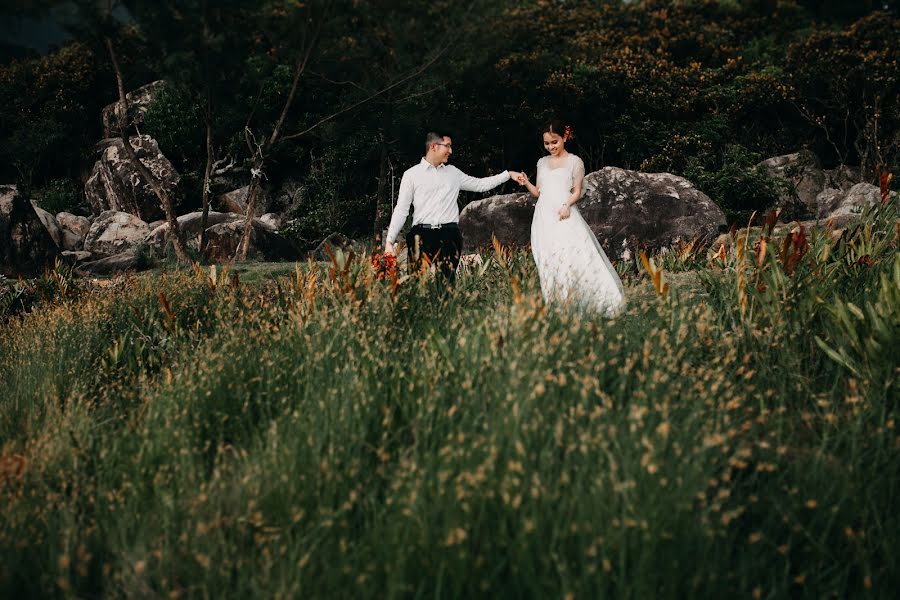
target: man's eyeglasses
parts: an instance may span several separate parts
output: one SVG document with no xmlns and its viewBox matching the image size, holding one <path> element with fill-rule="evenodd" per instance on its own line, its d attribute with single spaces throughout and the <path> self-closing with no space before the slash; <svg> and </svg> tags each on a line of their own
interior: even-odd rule
<svg viewBox="0 0 900 600">
<path fill-rule="evenodd" d="M 437 143 L 436 141 L 435 145 L 444 146 L 448 148 L 448 149 L 452 149 L 452 144 L 450 143 Z"/>
</svg>

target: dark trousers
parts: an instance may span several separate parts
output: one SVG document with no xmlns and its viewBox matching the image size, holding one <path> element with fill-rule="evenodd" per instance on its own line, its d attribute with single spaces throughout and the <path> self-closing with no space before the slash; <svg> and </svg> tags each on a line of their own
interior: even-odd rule
<svg viewBox="0 0 900 600">
<path fill-rule="evenodd" d="M 437 229 L 415 226 L 411 228 L 406 237 L 409 260 L 412 269 L 419 270 L 425 256 L 431 264 L 435 264 L 438 268 L 438 272 L 450 281 L 455 280 L 455 273 L 460 260 L 462 245 L 462 236 L 458 225 L 450 224 Z"/>
</svg>

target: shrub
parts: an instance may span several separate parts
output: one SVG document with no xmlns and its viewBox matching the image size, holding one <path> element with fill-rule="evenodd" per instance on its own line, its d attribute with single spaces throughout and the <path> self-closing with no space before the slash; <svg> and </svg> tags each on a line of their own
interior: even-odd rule
<svg viewBox="0 0 900 600">
<path fill-rule="evenodd" d="M 86 203 L 83 188 L 78 181 L 70 179 L 51 179 L 44 188 L 35 192 L 35 197 L 40 207 L 55 215 L 61 212 L 68 212 L 76 214 L 88 214 L 89 210 Z"/>
<path fill-rule="evenodd" d="M 206 159 L 205 128 L 202 113 L 188 91 L 172 85 L 166 85 L 160 90 L 144 116 L 143 131 L 156 139 L 162 152 L 180 170 L 202 170 Z"/>
<path fill-rule="evenodd" d="M 767 210 L 774 205 L 784 184 L 779 180 L 770 176 L 763 167 L 757 166 L 759 156 L 739 146 L 730 145 L 726 147 L 720 166 L 713 168 L 704 165 L 700 159 L 689 159 L 683 173 L 695 186 L 713 199 L 724 212 L 730 223 L 745 224 L 754 212 L 760 217 Z"/>
</svg>

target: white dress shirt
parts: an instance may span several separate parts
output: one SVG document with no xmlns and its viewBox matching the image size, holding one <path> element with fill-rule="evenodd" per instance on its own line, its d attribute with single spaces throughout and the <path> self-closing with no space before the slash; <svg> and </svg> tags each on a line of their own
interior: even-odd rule
<svg viewBox="0 0 900 600">
<path fill-rule="evenodd" d="M 401 180 L 397 204 L 394 209 L 385 241 L 393 243 L 406 221 L 411 206 L 413 206 L 413 226 L 421 224 L 434 225 L 458 222 L 459 214 L 457 199 L 460 190 L 482 192 L 489 190 L 509 180 L 510 176 L 508 171 L 489 177 L 477 178 L 467 175 L 454 166 L 442 164 L 436 167 L 423 158 L 420 163 L 405 171 Z"/>
</svg>

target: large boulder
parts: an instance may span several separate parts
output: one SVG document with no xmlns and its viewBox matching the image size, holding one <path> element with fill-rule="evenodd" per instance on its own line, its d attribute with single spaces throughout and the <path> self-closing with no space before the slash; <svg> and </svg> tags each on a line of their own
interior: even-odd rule
<svg viewBox="0 0 900 600">
<path fill-rule="evenodd" d="M 693 240 L 711 241 L 726 224 L 725 215 L 710 198 L 698 190 L 686 179 L 666 173 L 644 173 L 613 167 L 607 167 L 585 176 L 583 197 L 579 203 L 580 212 L 611 258 L 618 258 L 636 242 L 643 248 L 658 249 Z M 462 212 L 460 219 L 466 252 L 490 244 L 492 234 L 504 245 L 526 245 L 529 240 L 534 201 L 522 193 L 489 198 L 471 203 Z"/>
<path fill-rule="evenodd" d="M 819 204 L 817 215 L 818 219 L 829 219 L 833 220 L 858 216 L 866 206 L 873 206 L 880 203 L 881 199 L 880 188 L 867 183 L 858 183 L 845 192 L 837 189 L 824 190 L 818 197 Z M 896 192 L 891 192 L 891 197 L 896 197 Z"/>
<path fill-rule="evenodd" d="M 272 230 L 277 231 L 283 226 L 284 220 L 282 216 L 275 213 L 266 213 L 259 217 L 259 221 L 263 224 L 271 228 Z"/>
<path fill-rule="evenodd" d="M 270 261 L 295 260 L 300 256 L 294 246 L 285 238 L 254 219 L 248 258 Z M 222 222 L 207 229 L 208 242 L 207 251 L 207 258 L 214 262 L 228 262 L 232 261 L 244 230 L 244 219 L 238 221 Z"/>
<path fill-rule="evenodd" d="M 240 215 L 246 215 L 247 209 L 247 198 L 249 190 L 249 186 L 246 186 L 230 191 L 218 197 L 215 204 L 222 212 L 232 213 Z M 270 201 L 269 195 L 264 188 L 259 188 L 256 205 L 254 209 L 254 216 L 259 217 L 267 213 Z"/>
<path fill-rule="evenodd" d="M 490 245 L 494 235 L 502 244 L 523 247 L 530 243 L 530 232 L 536 199 L 529 194 L 516 193 L 495 196 L 472 202 L 465 207 L 460 215 L 460 227 L 463 234 L 464 252 L 470 252 L 477 248 Z"/>
<path fill-rule="evenodd" d="M 158 96 L 160 91 L 166 86 L 164 80 L 158 80 L 140 87 L 133 91 L 126 94 L 126 98 L 128 105 L 128 111 L 125 124 L 126 128 L 143 123 L 143 118 L 149 107 Z M 108 138 L 118 135 L 119 129 L 118 120 L 116 116 L 117 101 L 108 105 L 103 109 L 101 114 L 104 130 L 104 137 Z"/>
<path fill-rule="evenodd" d="M 147 222 L 164 217 L 164 211 L 149 182 L 144 179 L 128 158 L 120 138 L 112 138 L 101 141 L 97 146 L 99 157 L 85 186 L 85 194 L 94 214 L 109 210 L 125 212 L 132 214 Z M 148 135 L 130 137 L 131 143 L 137 157 L 160 182 L 163 188 L 176 200 L 175 190 L 180 180 L 180 176 L 166 157 L 160 152 L 157 142 Z"/>
<path fill-rule="evenodd" d="M 9 277 L 25 276 L 29 277 L 39 274 L 46 268 L 52 265 L 59 254 L 59 249 L 32 204 L 24 194 L 20 193 L 15 185 L 0 185 L 0 274 Z"/>
<path fill-rule="evenodd" d="M 148 225 L 136 216 L 129 213 L 118 211 L 105 211 L 98 216 L 93 223 L 84 241 L 84 250 L 99 255 L 115 255 L 132 249 L 143 242 L 150 232 Z"/>
<path fill-rule="evenodd" d="M 54 215 L 43 209 L 32 200 L 31 202 L 34 209 L 40 220 L 47 230 L 54 242 L 61 251 L 63 248 L 63 234 Z"/>
<path fill-rule="evenodd" d="M 93 257 L 92 253 L 83 250 L 81 251 L 61 251 L 61 259 L 68 265 L 73 266 L 90 261 Z"/>
<path fill-rule="evenodd" d="M 179 216 L 177 220 L 180 231 L 189 249 L 198 250 L 201 231 L 202 213 L 198 211 Z M 244 222 L 244 218 L 237 214 L 209 211 L 207 219 L 207 228 L 226 222 Z M 168 223 L 163 223 L 152 229 L 147 239 L 154 248 L 162 248 L 165 244 L 168 233 Z"/>
<path fill-rule="evenodd" d="M 77 267 L 78 271 L 84 274 L 107 276 L 126 271 L 137 271 L 144 270 L 150 266 L 149 262 L 145 259 L 143 255 L 132 249 L 119 254 L 87 262 L 80 263 Z"/>
<path fill-rule="evenodd" d="M 823 171 L 826 178 L 825 189 L 838 189 L 846 192 L 850 190 L 853 186 L 862 181 L 861 168 L 844 165 L 832 169 Z"/>
<path fill-rule="evenodd" d="M 811 152 L 805 150 L 770 158 L 759 163 L 771 177 L 783 181 L 785 185 L 775 205 L 781 212 L 782 218 L 788 220 L 805 219 L 815 216 L 817 208 L 817 197 L 828 185 L 829 177 L 822 168 L 818 158 Z"/>
<path fill-rule="evenodd" d="M 83 249 L 83 243 L 90 229 L 91 223 L 86 217 L 76 215 L 66 212 L 61 212 L 56 215 L 56 221 L 62 233 L 62 249 L 66 251 L 77 251 Z"/>
</svg>

